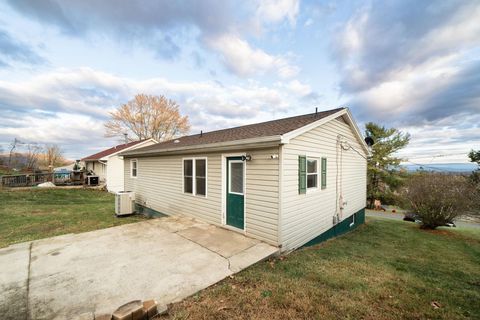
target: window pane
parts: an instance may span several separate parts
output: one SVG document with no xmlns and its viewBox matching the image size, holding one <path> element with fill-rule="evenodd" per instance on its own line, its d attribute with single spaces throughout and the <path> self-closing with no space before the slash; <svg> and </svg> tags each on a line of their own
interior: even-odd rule
<svg viewBox="0 0 480 320">
<path fill-rule="evenodd" d="M 317 174 L 307 175 L 307 188 L 313 188 L 317 187 Z"/>
<path fill-rule="evenodd" d="M 233 192 L 243 194 L 243 162 L 239 162 L 235 163 L 230 163 L 230 192 Z"/>
<path fill-rule="evenodd" d="M 312 160 L 308 159 L 307 162 L 307 173 L 316 173 L 317 171 L 317 160 Z"/>
<path fill-rule="evenodd" d="M 201 195 L 205 196 L 206 194 L 206 180 L 205 178 L 201 178 L 197 177 L 196 180 L 196 193 L 197 195 Z"/>
<path fill-rule="evenodd" d="M 184 160 L 184 176 L 189 176 L 190 178 L 193 174 L 193 160 Z"/>
<path fill-rule="evenodd" d="M 132 166 L 132 176 L 135 177 L 137 176 L 137 161 L 133 161 L 131 162 Z"/>
<path fill-rule="evenodd" d="M 202 159 L 196 159 L 195 163 L 196 167 L 196 177 L 205 177 L 206 175 L 206 160 Z"/>
<path fill-rule="evenodd" d="M 192 177 L 184 177 L 184 192 L 187 193 L 193 193 L 193 190 Z"/>
</svg>

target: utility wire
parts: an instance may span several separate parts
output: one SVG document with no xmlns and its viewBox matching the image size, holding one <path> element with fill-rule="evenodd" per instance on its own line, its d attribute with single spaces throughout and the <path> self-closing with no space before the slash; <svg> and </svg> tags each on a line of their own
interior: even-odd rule
<svg viewBox="0 0 480 320">
<path fill-rule="evenodd" d="M 408 160 L 404 162 L 406 162 L 410 163 L 414 165 L 417 165 L 421 167 L 430 169 L 435 170 L 446 172 L 464 172 L 461 170 L 452 170 L 439 168 L 417 163 Z"/>
</svg>

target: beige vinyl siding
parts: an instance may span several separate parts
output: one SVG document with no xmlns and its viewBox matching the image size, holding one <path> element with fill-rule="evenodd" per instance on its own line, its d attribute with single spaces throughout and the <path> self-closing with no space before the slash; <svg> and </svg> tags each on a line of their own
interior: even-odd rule
<svg viewBox="0 0 480 320">
<path fill-rule="evenodd" d="M 138 164 L 137 178 L 130 178 L 130 158 L 125 158 L 124 164 L 125 190 L 135 191 L 137 203 L 169 215 L 182 214 L 194 217 L 209 223 L 222 226 L 223 207 L 222 192 L 222 153 L 173 155 L 165 156 L 143 157 L 137 158 Z M 279 201 L 278 192 L 278 159 L 271 159 L 271 154 L 278 154 L 278 148 L 247 151 L 228 152 L 224 154 L 251 154 L 252 160 L 246 163 L 246 190 L 245 195 L 246 211 L 246 234 L 272 244 L 278 244 L 278 205 Z M 207 197 L 195 196 L 183 193 L 183 176 L 182 167 L 183 159 L 193 157 L 207 157 Z"/>
<path fill-rule="evenodd" d="M 272 154 L 278 155 L 280 149 L 276 148 L 265 149 L 250 151 L 246 152 L 252 156 L 252 160 L 247 162 L 246 169 L 246 227 L 247 233 L 254 237 L 269 243 L 278 244 L 278 215 L 279 195 L 278 180 L 279 174 L 278 165 L 278 159 L 271 159 Z"/>
<path fill-rule="evenodd" d="M 289 144 L 282 145 L 283 165 L 281 211 L 282 228 L 281 233 L 283 250 L 290 250 L 299 247 L 329 229 L 333 226 L 333 217 L 336 211 L 336 186 L 337 168 L 336 164 L 337 152 L 336 141 L 339 134 L 343 135 L 349 144 L 365 156 L 365 152 L 350 126 L 342 120 L 334 119 L 291 140 Z M 342 181 L 343 198 L 347 203 L 343 212 L 342 220 L 348 217 L 357 211 L 365 207 L 366 195 L 366 160 L 352 150 L 343 151 L 342 172 Z M 298 155 L 303 155 L 317 159 L 320 173 L 322 156 L 327 158 L 327 185 L 325 189 L 321 189 L 321 175 L 318 176 L 318 188 L 314 190 L 308 189 L 306 194 L 298 194 Z"/>
</svg>

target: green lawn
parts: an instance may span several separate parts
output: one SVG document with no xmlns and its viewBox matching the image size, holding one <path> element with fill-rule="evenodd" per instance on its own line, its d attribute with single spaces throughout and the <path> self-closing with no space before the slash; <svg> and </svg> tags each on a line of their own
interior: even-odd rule
<svg viewBox="0 0 480 320">
<path fill-rule="evenodd" d="M 114 195 L 103 191 L 84 189 L 46 189 L 34 188 L 30 190 L 0 190 L 0 248 L 14 243 L 49 237 L 69 233 L 79 233 L 144 220 L 143 216 L 134 216 L 118 218 L 114 217 Z"/>
<path fill-rule="evenodd" d="M 288 255 L 254 265 L 240 273 L 198 293 L 182 302 L 170 306 L 167 317 L 177 319 L 382 319 L 480 319 L 480 230 L 443 229 L 431 232 L 421 230 L 413 223 L 374 218 L 368 219 L 365 225 L 350 233 L 316 246 L 299 250 Z"/>
</svg>

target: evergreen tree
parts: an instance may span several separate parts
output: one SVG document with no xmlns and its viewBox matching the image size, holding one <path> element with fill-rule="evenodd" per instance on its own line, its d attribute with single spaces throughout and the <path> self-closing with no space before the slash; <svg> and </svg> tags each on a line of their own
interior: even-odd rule
<svg viewBox="0 0 480 320">
<path fill-rule="evenodd" d="M 476 150 L 471 150 L 469 154 L 468 155 L 470 159 L 471 162 L 477 163 L 478 167 L 479 166 L 476 170 L 472 172 L 471 177 L 472 182 L 480 185 L 480 150 L 474 151 Z"/>
<path fill-rule="evenodd" d="M 401 171 L 399 165 L 402 159 L 393 155 L 409 144 L 410 136 L 408 133 L 403 133 L 395 128 L 387 128 L 374 123 L 370 122 L 365 125 L 366 129 L 365 132 L 366 136 L 372 137 L 375 143 L 372 147 L 372 155 L 368 161 L 368 173 L 367 197 L 370 207 L 373 207 L 375 198 L 384 201 L 387 199 L 391 199 L 392 191 L 398 188 L 403 180 Z"/>
</svg>

